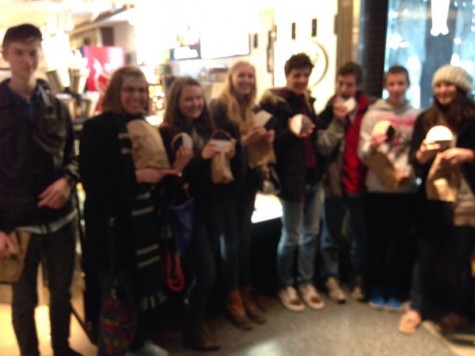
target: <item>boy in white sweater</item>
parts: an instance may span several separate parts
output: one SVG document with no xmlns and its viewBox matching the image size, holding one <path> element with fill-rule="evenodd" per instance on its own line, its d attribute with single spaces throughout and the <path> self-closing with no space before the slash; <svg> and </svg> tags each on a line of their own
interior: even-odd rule
<svg viewBox="0 0 475 356">
<path fill-rule="evenodd" d="M 362 120 L 358 153 L 360 158 L 369 168 L 366 180 L 367 194 L 368 240 L 368 279 L 371 289 L 369 305 L 375 309 L 401 310 L 401 297 L 408 289 L 410 272 L 412 267 L 413 241 L 411 232 L 413 214 L 411 208 L 415 205 L 417 184 L 408 156 L 414 123 L 419 112 L 410 105 L 406 98 L 406 92 L 410 85 L 408 72 L 403 66 L 393 66 L 385 73 L 384 86 L 390 96 L 386 99 L 379 99 L 371 106 Z"/>
</svg>

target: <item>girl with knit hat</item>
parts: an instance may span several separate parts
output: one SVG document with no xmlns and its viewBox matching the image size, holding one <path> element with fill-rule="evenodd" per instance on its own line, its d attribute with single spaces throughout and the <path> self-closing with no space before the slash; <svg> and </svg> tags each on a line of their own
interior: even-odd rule
<svg viewBox="0 0 475 356">
<path fill-rule="evenodd" d="M 415 125 L 411 147 L 410 156 L 418 175 L 422 180 L 420 187 L 422 200 L 419 211 L 417 231 L 418 241 L 418 254 L 413 274 L 410 309 L 400 318 L 399 331 L 411 335 L 419 325 L 426 312 L 426 303 L 438 258 L 448 241 L 451 244 L 454 256 L 455 282 L 454 298 L 448 314 L 436 325 L 441 333 L 451 333 L 466 325 L 473 314 L 473 283 L 471 275 L 471 256 L 475 241 L 475 103 L 469 97 L 472 87 L 472 77 L 462 68 L 446 65 L 438 69 L 433 76 L 433 86 L 434 100 L 432 105 L 418 117 Z M 459 177 L 451 199 L 447 198 L 447 194 L 434 197 L 429 191 L 432 174 L 439 168 Z M 452 142 L 444 145 L 427 134 L 432 127 L 441 125 L 449 128 L 453 135 Z"/>
</svg>

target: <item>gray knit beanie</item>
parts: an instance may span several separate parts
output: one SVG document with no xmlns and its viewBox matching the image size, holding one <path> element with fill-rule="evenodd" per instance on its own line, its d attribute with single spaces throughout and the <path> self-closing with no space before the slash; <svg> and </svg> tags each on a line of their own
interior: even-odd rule
<svg viewBox="0 0 475 356">
<path fill-rule="evenodd" d="M 432 86 L 442 81 L 446 81 L 454 84 L 465 92 L 470 93 L 472 90 L 472 77 L 462 68 L 450 65 L 445 65 L 436 70 L 433 76 Z"/>
</svg>

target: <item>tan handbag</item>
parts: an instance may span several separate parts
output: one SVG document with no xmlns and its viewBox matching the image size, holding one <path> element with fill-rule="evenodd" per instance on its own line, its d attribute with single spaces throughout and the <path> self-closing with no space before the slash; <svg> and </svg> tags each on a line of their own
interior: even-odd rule
<svg viewBox="0 0 475 356">
<path fill-rule="evenodd" d="M 23 231 L 13 231 L 9 236 L 13 243 L 9 248 L 10 256 L 8 257 L 0 257 L 0 283 L 11 283 L 15 282 L 19 280 L 22 274 L 29 243 L 31 234 L 27 232 Z"/>
<path fill-rule="evenodd" d="M 230 164 L 230 160 L 226 151 L 222 151 L 212 158 L 211 165 L 211 170 L 212 182 L 216 184 L 225 184 L 233 181 L 234 177 L 231 170 Z"/>
<path fill-rule="evenodd" d="M 259 142 L 248 147 L 246 151 L 248 156 L 247 163 L 250 168 L 255 168 L 261 166 L 265 166 L 269 164 L 273 164 L 276 163 L 276 158 L 273 146 L 273 144 L 269 142 Z"/>
<path fill-rule="evenodd" d="M 429 200 L 436 200 L 448 202 L 455 202 L 457 197 L 458 190 L 461 183 L 461 173 L 459 168 L 442 164 L 441 159 L 441 153 L 438 153 L 435 158 L 432 164 L 427 177 L 425 185 L 426 195 Z"/>
<path fill-rule="evenodd" d="M 399 186 L 399 181 L 397 177 L 397 172 L 393 165 L 387 157 L 387 156 L 380 152 L 375 152 L 367 157 L 361 160 L 375 175 L 380 181 L 386 189 L 390 192 L 396 191 Z"/>
<path fill-rule="evenodd" d="M 234 145 L 234 141 L 231 137 L 226 131 L 222 130 L 217 130 L 212 134 L 211 140 L 215 140 L 219 147 L 220 151 L 217 155 L 212 158 L 211 163 L 211 174 L 212 182 L 216 184 L 226 184 L 234 180 L 230 164 L 230 159 L 228 151 L 228 145 Z"/>
</svg>

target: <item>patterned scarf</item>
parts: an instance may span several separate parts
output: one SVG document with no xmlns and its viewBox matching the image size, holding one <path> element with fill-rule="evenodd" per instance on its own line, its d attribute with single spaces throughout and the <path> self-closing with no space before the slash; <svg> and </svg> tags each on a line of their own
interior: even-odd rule
<svg viewBox="0 0 475 356">
<path fill-rule="evenodd" d="M 154 205 L 152 190 L 152 185 L 148 184 L 139 184 L 135 197 L 133 198 L 131 216 L 133 231 L 133 238 L 135 242 L 136 260 L 136 277 L 138 305 L 142 311 L 153 309 L 162 304 L 166 299 L 162 277 L 161 266 L 160 233 L 157 221 L 156 209 Z M 129 134 L 127 130 L 127 123 L 132 119 L 136 119 L 143 120 L 143 117 L 132 117 L 122 116 L 117 120 L 118 134 L 124 166 L 131 170 L 135 170 L 134 163 L 132 157 L 132 142 Z"/>
</svg>

